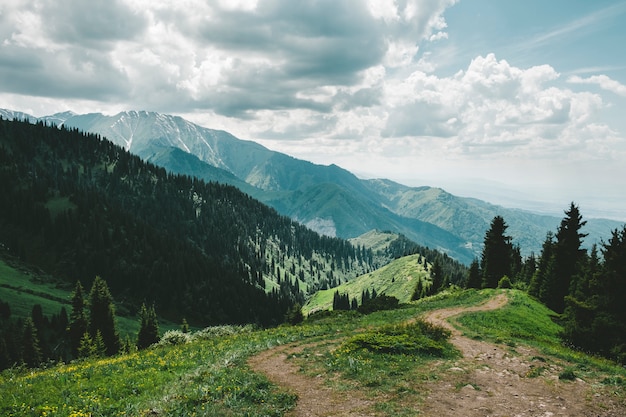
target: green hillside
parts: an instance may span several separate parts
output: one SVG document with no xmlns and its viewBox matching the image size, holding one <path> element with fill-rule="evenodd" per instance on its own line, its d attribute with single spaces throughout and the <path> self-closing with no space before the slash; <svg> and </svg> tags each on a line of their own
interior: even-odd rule
<svg viewBox="0 0 626 417">
<path fill-rule="evenodd" d="M 31 316 L 33 305 L 41 305 L 43 315 L 49 317 L 59 314 L 61 308 L 65 308 L 67 313 L 71 313 L 71 306 L 70 302 L 73 289 L 68 283 L 63 282 L 16 265 L 12 265 L 0 259 L 0 300 L 9 304 L 12 319 L 24 319 Z M 137 317 L 118 305 L 116 321 L 122 337 L 129 336 L 133 341 L 139 329 L 139 322 Z M 176 323 L 160 319 L 160 327 L 162 332 L 179 327 Z"/>
<path fill-rule="evenodd" d="M 331 287 L 374 268 L 366 262 L 373 257 L 344 240 L 319 235 L 233 187 L 166 172 L 163 168 L 144 162 L 108 141 L 94 135 L 26 122 L 0 120 L 0 185 L 4 198 L 0 202 L 0 245 L 16 258 L 72 285 L 78 280 L 88 287 L 96 275 L 106 280 L 116 301 L 132 310 L 143 302 L 154 303 L 162 315 L 176 321 L 185 318 L 200 325 L 257 322 L 265 325 L 280 323 L 288 307 L 319 288 Z"/>
<path fill-rule="evenodd" d="M 392 242 L 398 238 L 398 233 L 380 231 L 376 230 L 372 230 L 355 238 L 349 239 L 350 242 L 354 245 L 358 245 L 366 247 L 371 249 L 375 253 L 380 251 L 384 251 L 389 247 Z"/>
<path fill-rule="evenodd" d="M 331 309 L 333 304 L 333 295 L 337 291 L 341 294 L 348 294 L 350 299 L 355 298 L 360 302 L 362 293 L 367 290 L 371 292 L 375 290 L 377 294 L 383 294 L 395 297 L 402 303 L 409 302 L 417 284 L 418 280 L 429 281 L 429 274 L 423 265 L 424 259 L 421 255 L 416 254 L 397 259 L 377 270 L 360 276 L 335 288 L 319 291 L 313 295 L 303 308 L 303 313 L 307 315 L 317 311 Z"/>
<path fill-rule="evenodd" d="M 0 259 L 0 299 L 10 304 L 12 317 L 26 317 L 30 316 L 33 304 L 40 304 L 44 315 L 58 314 L 61 308 L 64 307 L 69 311 L 71 308 L 69 303 L 71 291 L 68 285 L 64 283 L 55 284 L 36 275 L 32 272 L 12 266 Z"/>
<path fill-rule="evenodd" d="M 450 291 L 412 303 L 398 310 L 379 312 L 368 315 L 345 315 L 306 321 L 302 324 L 258 331 L 248 327 L 222 327 L 194 333 L 175 344 L 165 343 L 147 350 L 100 359 L 90 359 L 38 370 L 11 369 L 0 373 L 0 414 L 8 416 L 84 416 L 95 415 L 154 416 L 168 415 L 227 416 L 286 416 L 295 407 L 297 399 L 293 392 L 272 382 L 251 368 L 248 358 L 268 349 L 301 348 L 287 360 L 303 378 L 310 378 L 311 385 L 323 380 L 325 389 L 337 395 L 364 395 L 381 416 L 403 416 L 420 415 L 436 385 L 450 384 L 445 393 L 452 397 L 472 383 L 470 368 L 460 368 L 461 356 L 448 350 L 436 355 L 421 353 L 417 350 L 402 354 L 356 348 L 355 344 L 368 335 L 377 337 L 377 343 L 387 343 L 409 335 L 390 332 L 414 328 L 400 325 L 430 310 L 450 307 L 465 308 L 478 305 L 503 291 L 470 291 Z M 551 322 L 551 313 L 522 292 L 512 290 L 506 292 L 509 303 L 501 312 L 475 312 L 466 319 L 457 319 L 472 338 L 488 341 L 497 349 L 505 350 L 509 361 L 520 360 L 533 364 L 518 380 L 536 384 L 546 384 L 547 390 L 575 389 L 582 403 L 589 394 L 589 405 L 600 404 L 606 412 L 592 415 L 624 415 L 625 406 L 626 371 L 617 364 L 557 346 L 560 327 Z M 527 342 L 541 350 L 532 357 L 521 346 Z M 489 397 L 487 387 L 474 384 L 474 392 Z M 573 373 L 581 382 L 564 380 Z M 480 362 L 468 362 L 487 369 L 483 358 Z M 532 320 L 522 320 L 530 311 Z M 492 332 L 496 320 L 497 333 Z"/>
<path fill-rule="evenodd" d="M 22 333 L 32 341 L 32 363 L 60 357 L 48 347 L 67 346 L 61 343 L 67 338 L 65 322 L 72 311 L 66 307 L 69 293 L 61 294 L 58 289 L 73 289 L 77 280 L 88 290 L 97 276 L 105 281 L 117 311 L 124 317 L 134 316 L 143 304 L 154 305 L 155 315 L 177 323 L 185 319 L 193 326 L 254 323 L 264 326 L 280 324 L 290 307 L 318 289 L 332 287 L 375 268 L 368 250 L 355 247 L 345 240 L 320 235 L 245 194 L 235 187 L 170 173 L 129 153 L 105 139 L 75 130 L 0 118 L 0 241 L 0 259 L 16 259 L 51 285 L 31 288 L 33 280 L 24 274 L 5 268 L 1 295 L 3 311 L 14 310 L 7 324 L 0 327 L 0 368 L 8 367 L 23 354 Z M 43 357 L 38 354 L 30 323 L 18 319 L 28 317 L 35 305 L 42 305 L 32 314 L 41 334 L 47 317 L 55 331 L 39 337 L 46 340 Z M 119 319 L 120 333 L 135 334 L 136 323 L 126 325 Z M 79 338 L 75 336 L 73 350 L 77 353 Z M 66 314 L 59 314 L 64 305 Z"/>
</svg>

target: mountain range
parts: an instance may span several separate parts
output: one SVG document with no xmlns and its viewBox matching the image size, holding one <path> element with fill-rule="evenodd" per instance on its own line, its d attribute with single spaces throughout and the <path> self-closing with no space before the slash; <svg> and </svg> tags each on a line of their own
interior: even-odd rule
<svg viewBox="0 0 626 417">
<path fill-rule="evenodd" d="M 335 165 L 318 165 L 271 150 L 255 142 L 239 139 L 227 132 L 202 127 L 177 116 L 141 111 L 126 111 L 111 116 L 95 113 L 82 115 L 66 112 L 38 118 L 22 113 L 0 110 L 2 117 L 43 121 L 103 136 L 134 154 L 171 172 L 232 185 L 297 221 L 322 234 L 344 238 L 353 238 L 374 229 L 401 233 L 418 243 L 444 252 L 456 259 L 467 264 L 481 253 L 485 231 L 496 214 L 502 216 L 509 227 L 507 231 L 524 255 L 539 253 L 547 232 L 556 230 L 561 218 L 496 205 L 476 199 L 455 196 L 438 187 L 410 187 L 385 179 L 361 179 L 350 172 Z M 620 222 L 604 219 L 587 219 L 585 247 L 608 239 L 611 231 L 621 226 Z"/>
</svg>

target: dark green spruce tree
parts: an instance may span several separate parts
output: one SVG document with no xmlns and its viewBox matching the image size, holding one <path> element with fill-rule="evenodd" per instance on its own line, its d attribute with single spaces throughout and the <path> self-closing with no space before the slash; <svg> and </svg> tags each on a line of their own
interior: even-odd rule
<svg viewBox="0 0 626 417">
<path fill-rule="evenodd" d="M 348 294 L 341 294 L 337 291 L 335 291 L 333 299 L 333 310 L 350 310 L 351 305 L 350 304 L 350 300 Z"/>
<path fill-rule="evenodd" d="M 482 280 L 479 262 L 477 259 L 474 259 L 470 266 L 468 273 L 468 277 L 466 283 L 466 288 L 473 288 L 477 289 L 481 288 L 482 284 Z"/>
<path fill-rule="evenodd" d="M 148 309 L 144 302 L 141 307 L 139 315 L 140 321 L 140 327 L 137 339 L 136 345 L 139 350 L 144 349 L 159 341 L 159 332 L 158 321 L 155 310 L 154 305 L 149 308 Z"/>
<path fill-rule="evenodd" d="M 83 288 L 80 282 L 78 280 L 71 298 L 72 310 L 70 314 L 68 330 L 68 334 L 70 342 L 70 348 L 73 356 L 77 356 L 79 347 L 84 334 L 88 331 L 88 321 L 86 309 L 86 302 L 83 294 L 84 292 Z"/>
<path fill-rule="evenodd" d="M 443 269 L 440 260 L 436 259 L 431 268 L 430 273 L 431 280 L 431 284 L 428 291 L 429 296 L 433 295 L 437 293 L 441 290 L 445 280 L 444 275 Z"/>
<path fill-rule="evenodd" d="M 565 299 L 565 309 L 563 315 L 563 337 L 569 344 L 585 350 L 597 352 L 601 350 L 601 339 L 606 339 L 597 333 L 598 328 L 595 320 L 600 310 L 602 292 L 599 285 L 602 280 L 601 273 L 602 266 L 599 257 L 597 246 L 594 245 L 587 260 L 582 266 L 579 274 L 574 277 L 570 289 L 570 293 Z"/>
<path fill-rule="evenodd" d="M 36 327 L 31 317 L 27 317 L 24 323 L 22 335 L 22 345 L 21 343 L 22 361 L 30 368 L 38 366 L 42 360 L 42 355 L 36 328 Z"/>
<path fill-rule="evenodd" d="M 622 229 L 613 231 L 612 235 L 608 243 L 604 245 L 603 252 L 604 261 L 603 278 L 601 284 L 604 296 L 603 305 L 609 314 L 615 317 L 617 321 L 626 324 L 626 224 Z M 622 332 L 622 336 L 626 339 L 626 332 Z"/>
<path fill-rule="evenodd" d="M 424 286 L 421 278 L 417 278 L 417 283 L 414 290 L 412 295 L 411 300 L 418 300 L 424 297 L 425 293 Z"/>
<path fill-rule="evenodd" d="M 580 229 L 587 223 L 583 220 L 578 208 L 575 204 L 571 203 L 569 210 L 565 212 L 565 217 L 561 222 L 556 235 L 556 240 L 551 258 L 544 273 L 539 291 L 539 298 L 546 306 L 558 313 L 563 313 L 565 306 L 565 297 L 570 293 L 570 285 L 574 276 L 581 272 L 581 268 L 587 254 L 585 250 L 581 248 L 582 242 L 586 234 L 580 233 Z"/>
<path fill-rule="evenodd" d="M 105 346 L 106 355 L 110 356 L 119 352 L 121 345 L 121 340 L 116 325 L 114 304 L 108 286 L 104 280 L 97 275 L 91 287 L 89 298 L 89 332 L 94 341 L 98 331 L 100 332 Z"/>
<path fill-rule="evenodd" d="M 601 320 L 603 315 L 606 317 L 605 324 L 607 340 L 604 350 L 608 351 L 609 355 L 622 363 L 626 363 L 626 246 L 626 225 L 620 230 L 615 230 L 607 244 L 603 247 L 604 266 L 602 273 L 602 280 L 599 284 L 601 293 L 599 309 L 602 314 L 598 314 L 597 321 Z"/>
<path fill-rule="evenodd" d="M 587 260 L 581 263 L 581 272 L 575 276 L 572 282 L 570 294 L 565 298 L 565 310 L 563 315 L 564 329 L 564 337 L 569 343 L 586 350 L 593 351 L 614 359 L 626 364 L 626 297 L 626 225 L 620 230 L 615 230 L 607 243 L 603 243 L 602 251 L 603 263 L 594 247 Z"/>
<path fill-rule="evenodd" d="M 536 298 L 541 299 L 541 292 L 544 285 L 543 283 L 547 274 L 553 259 L 554 247 L 555 249 L 554 235 L 552 231 L 548 231 L 542 247 L 542 251 L 537 264 L 536 269 L 532 276 L 529 284 L 528 293 Z"/>
<path fill-rule="evenodd" d="M 502 216 L 496 216 L 492 221 L 490 227 L 485 234 L 483 251 L 481 259 L 482 283 L 482 288 L 497 288 L 499 280 L 505 275 L 510 276 L 511 272 L 513 249 L 511 242 L 511 237 L 505 234 L 508 227 Z"/>
</svg>

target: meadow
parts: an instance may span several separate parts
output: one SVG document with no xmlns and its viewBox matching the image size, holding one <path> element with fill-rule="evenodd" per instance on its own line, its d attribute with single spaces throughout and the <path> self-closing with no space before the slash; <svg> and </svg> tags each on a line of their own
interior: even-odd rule
<svg viewBox="0 0 626 417">
<path fill-rule="evenodd" d="M 333 312 L 294 326 L 283 326 L 265 330 L 246 327 L 226 326 L 223 331 L 199 331 L 183 337 L 187 343 L 167 344 L 178 339 L 166 336 L 163 343 L 146 350 L 109 358 L 83 360 L 36 370 L 13 369 L 0 373 L 0 414 L 8 416 L 141 416 L 160 415 L 197 416 L 281 416 L 294 407 L 296 399 L 293 394 L 271 383 L 266 377 L 251 370 L 247 362 L 249 357 L 264 350 L 288 343 L 301 344 L 302 350 L 290 360 L 296 361 L 305 375 L 321 376 L 333 390 L 358 392 L 374 400 L 379 415 L 410 415 L 411 408 L 424 400 L 421 382 L 438 379 L 442 368 L 453 362 L 459 355 L 447 341 L 443 329 L 418 329 L 419 325 L 406 325 L 407 321 L 427 311 L 446 307 L 475 305 L 493 296 L 498 290 L 450 290 L 433 297 L 402 305 L 399 309 L 363 315 L 353 312 Z M 616 395 L 624 396 L 626 371 L 617 365 L 586 356 L 557 345 L 559 326 L 550 319 L 551 313 L 522 292 L 508 290 L 510 304 L 500 311 L 470 314 L 455 320 L 471 337 L 488 339 L 509 346 L 521 343 L 530 343 L 546 351 L 546 355 L 555 352 L 570 359 L 575 372 L 593 372 L 615 387 Z"/>
<path fill-rule="evenodd" d="M 57 281 L 37 270 L 30 270 L 22 266 L 15 266 L 0 259 L 0 300 L 7 302 L 10 306 L 12 319 L 30 317 L 33 306 L 37 304 L 41 305 L 44 316 L 49 317 L 60 314 L 61 308 L 65 308 L 68 316 L 71 312 L 71 298 L 74 287 L 65 282 Z M 139 327 L 139 318 L 118 307 L 116 316 L 117 328 L 123 338 L 129 337 L 132 341 L 136 337 Z M 159 324 L 162 331 L 177 328 L 179 324 L 164 320 L 160 320 Z"/>
</svg>

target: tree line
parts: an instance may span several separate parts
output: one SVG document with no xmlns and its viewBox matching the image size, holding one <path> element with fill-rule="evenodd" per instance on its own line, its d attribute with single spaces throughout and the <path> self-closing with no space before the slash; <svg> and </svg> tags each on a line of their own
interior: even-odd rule
<svg viewBox="0 0 626 417">
<path fill-rule="evenodd" d="M 28 367 L 37 367 L 46 362 L 67 361 L 80 358 L 112 356 L 122 352 L 128 352 L 138 349 L 144 349 L 159 341 L 159 326 L 154 306 L 147 307 L 143 303 L 139 312 L 139 330 L 135 341 L 121 338 L 117 327 L 114 302 L 106 282 L 101 277 L 96 277 L 89 292 L 85 291 L 79 280 L 72 294 L 70 314 L 63 306 L 58 314 L 49 318 L 43 315 L 41 305 L 37 304 L 32 307 L 31 317 L 12 320 L 9 303 L 0 300 L 0 370 L 21 364 Z"/>
<path fill-rule="evenodd" d="M 626 277 L 626 225 L 613 231 L 609 240 L 593 247 L 589 252 L 581 247 L 586 235 L 583 231 L 585 223 L 577 205 L 572 202 L 556 231 L 548 231 L 538 258 L 533 254 L 523 260 L 518 247 L 514 246 L 510 236 L 506 235 L 507 224 L 501 216 L 494 217 L 485 235 L 481 260 L 475 259 L 469 269 L 465 286 L 469 288 L 491 288 L 511 286 L 523 289 L 558 314 L 558 318 L 564 329 L 561 335 L 564 343 L 583 350 L 603 355 L 621 362 L 626 362 Z"/>
</svg>

